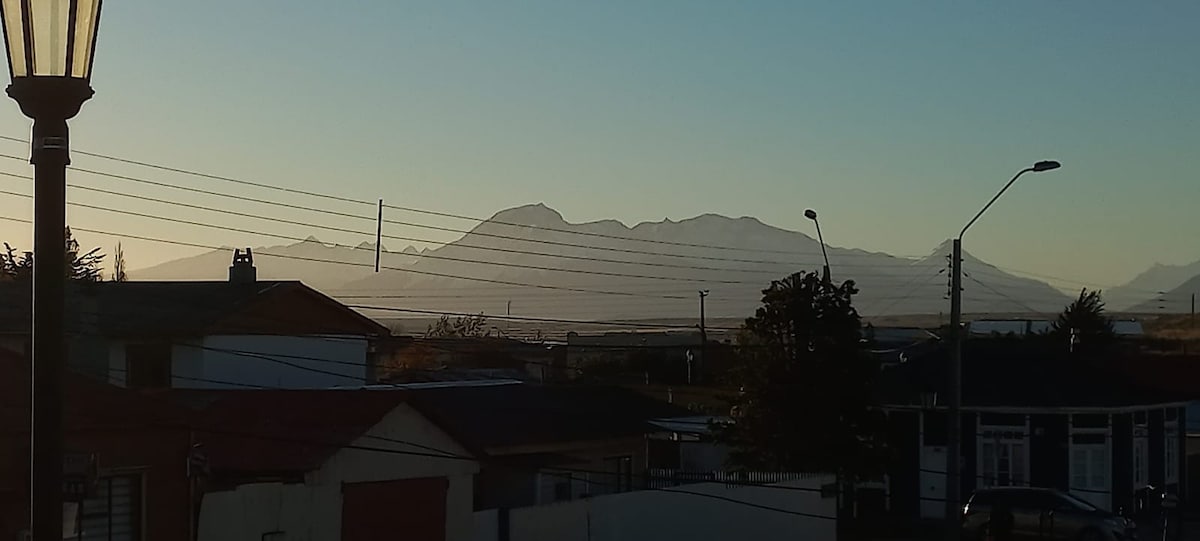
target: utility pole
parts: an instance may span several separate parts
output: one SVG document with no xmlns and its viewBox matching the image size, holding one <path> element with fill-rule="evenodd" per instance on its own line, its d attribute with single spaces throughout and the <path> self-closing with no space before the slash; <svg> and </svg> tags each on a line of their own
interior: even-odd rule
<svg viewBox="0 0 1200 541">
<path fill-rule="evenodd" d="M 1195 327 L 1196 298 L 1196 294 L 1194 292 L 1191 296 L 1191 306 L 1190 323 L 1193 328 Z"/>
<path fill-rule="evenodd" d="M 962 397 L 961 388 L 962 327 L 961 320 L 962 266 L 961 235 L 953 240 L 952 261 L 950 336 L 953 345 L 948 377 L 949 397 L 949 410 L 947 430 L 947 448 L 946 503 L 945 509 L 948 532 L 947 537 L 949 541 L 956 541 L 960 535 L 958 523 L 961 486 L 960 476 L 961 448 L 961 401 Z"/>
<path fill-rule="evenodd" d="M 1055 161 L 1039 161 L 1032 166 L 1019 171 L 962 229 L 953 242 L 951 261 L 952 268 L 951 291 L 951 321 L 949 330 L 952 344 L 950 365 L 948 371 L 949 403 L 947 435 L 946 490 L 945 512 L 946 540 L 957 541 L 961 535 L 961 489 L 962 419 L 961 415 L 962 397 L 962 344 L 963 340 L 962 323 L 962 253 L 961 240 L 969 228 L 1023 175 L 1030 172 L 1042 172 L 1060 168 L 1060 164 Z"/>
<path fill-rule="evenodd" d="M 699 325 L 701 345 L 700 350 L 700 364 L 703 366 L 707 359 L 705 354 L 707 349 L 706 319 L 705 312 L 705 300 L 709 293 L 709 290 L 698 290 L 700 314 Z M 692 372 L 690 368 L 691 364 L 689 361 L 689 384 Z"/>
<path fill-rule="evenodd" d="M 378 203 L 377 226 L 377 230 L 375 248 L 375 263 L 374 268 L 376 274 L 380 271 L 382 224 L 383 207 L 384 203 L 383 199 L 379 199 Z"/>
</svg>

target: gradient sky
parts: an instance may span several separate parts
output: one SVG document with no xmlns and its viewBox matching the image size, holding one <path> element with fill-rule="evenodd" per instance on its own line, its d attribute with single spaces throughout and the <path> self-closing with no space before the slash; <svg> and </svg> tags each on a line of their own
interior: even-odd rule
<svg viewBox="0 0 1200 541">
<path fill-rule="evenodd" d="M 1032 1 L 751 1 L 329 2 L 294 0 L 175 2 L 126 0 L 105 3 L 93 83 L 98 93 L 72 125 L 75 148 L 285 186 L 483 217 L 508 206 L 543 201 L 576 222 L 612 217 L 630 224 L 714 212 L 734 216 L 753 215 L 770 224 L 812 233 L 801 211 L 814 206 L 830 244 L 921 255 L 955 233 L 1015 171 L 1038 159 L 1059 159 L 1064 169 L 1023 179 L 966 237 L 967 250 L 995 264 L 1100 284 L 1119 284 L 1155 262 L 1182 263 L 1200 259 L 1196 238 L 1200 150 L 1200 3 L 1190 0 L 1139 2 L 1124 0 Z M 268 239 L 72 209 L 72 225 L 220 245 L 279 244 Z M 75 200 L 355 244 L 363 238 L 192 212 L 78 192 Z M 278 198 L 275 194 L 76 156 L 76 165 L 169 182 Z M 142 267 L 195 250 L 126 241 L 131 267 Z M 72 182 L 155 196 L 181 197 L 178 193 L 72 173 Z M 0 106 L 0 134 L 24 137 L 29 125 L 12 102 Z M 29 217 L 29 201 L 0 194 L 0 216 Z M 0 221 L 0 239 L 28 247 L 29 228 Z M 445 241 L 454 235 L 394 227 L 387 232 Z M 248 210 L 256 207 L 185 195 L 186 201 Z M 396 213 L 392 217 L 458 227 L 470 224 Z M 310 221 L 369 230 L 371 225 L 328 217 Z M 0 172 L 28 173 L 27 164 L 0 159 Z M 111 248 L 115 238 L 83 234 L 83 243 Z M 30 191 L 24 181 L 0 178 L 4 191 Z M 25 156 L 25 147 L 7 141 L 0 153 Z M 267 208 L 274 216 L 303 217 Z M 338 210 L 372 213 L 350 205 Z"/>
</svg>

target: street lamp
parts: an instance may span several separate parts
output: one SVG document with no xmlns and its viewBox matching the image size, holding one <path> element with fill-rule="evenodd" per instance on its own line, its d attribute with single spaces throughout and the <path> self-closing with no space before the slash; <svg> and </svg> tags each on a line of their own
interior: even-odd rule
<svg viewBox="0 0 1200 541">
<path fill-rule="evenodd" d="M 961 322 L 962 262 L 961 241 L 965 233 L 1016 180 L 1026 173 L 1050 171 L 1062 167 L 1058 161 L 1040 161 L 1020 171 L 967 223 L 953 241 L 951 303 L 951 325 L 950 332 L 953 345 L 949 379 L 949 402 L 947 470 L 946 515 L 947 537 L 952 541 L 958 538 L 960 531 L 959 521 L 961 493 L 960 468 L 961 464 L 961 390 L 961 369 L 962 341 Z"/>
<path fill-rule="evenodd" d="M 804 214 L 807 219 L 812 220 L 815 224 L 822 250 L 824 260 L 823 277 L 826 282 L 830 282 L 830 267 L 825 245 L 815 210 L 811 209 L 807 209 Z"/>
<path fill-rule="evenodd" d="M 34 540 L 62 540 L 62 409 L 61 380 L 66 358 L 64 323 L 66 266 L 65 259 L 65 167 L 70 163 L 67 121 L 78 113 L 83 103 L 93 95 L 90 82 L 102 0 L 0 0 L 0 12 L 11 78 L 7 93 L 33 122 L 30 161 L 35 167 L 34 207 L 34 243 L 31 454 L 31 528 Z"/>
</svg>

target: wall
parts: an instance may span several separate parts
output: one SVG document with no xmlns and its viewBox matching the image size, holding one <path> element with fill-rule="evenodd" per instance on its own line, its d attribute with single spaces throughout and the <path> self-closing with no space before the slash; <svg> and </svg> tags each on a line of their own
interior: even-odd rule
<svg viewBox="0 0 1200 541">
<path fill-rule="evenodd" d="M 189 523 L 187 514 L 189 485 L 183 468 L 189 447 L 189 435 L 186 430 L 151 427 L 124 427 L 117 429 L 68 429 L 65 435 L 65 448 L 70 452 L 96 454 L 99 476 L 138 473 L 142 475 L 143 540 L 187 540 Z M 28 527 L 28 498 L 29 458 L 28 435 L 0 435 L 0 540 L 18 539 L 17 532 Z"/>
<path fill-rule="evenodd" d="M 358 386 L 366 383 L 368 345 L 366 339 L 361 337 L 332 338 L 327 337 L 272 336 L 256 335 L 223 335 L 204 337 L 201 348 L 176 346 L 173 375 L 216 381 L 226 381 L 272 388 L 326 388 L 338 386 Z M 233 386 L 201 381 L 176 379 L 172 384 L 184 388 L 217 388 Z M 189 358 L 198 352 L 203 358 L 198 366 Z M 247 352 L 262 355 L 265 359 L 246 354 Z"/>
<path fill-rule="evenodd" d="M 313 541 L 338 540 L 341 533 L 342 483 L 438 477 L 448 478 L 446 541 L 468 541 L 472 535 L 473 476 L 478 470 L 478 462 L 456 458 L 440 458 L 403 453 L 429 454 L 431 449 L 448 451 L 452 456 L 465 457 L 468 452 L 425 418 L 406 405 L 400 405 L 386 416 L 370 431 L 353 442 L 352 446 L 392 450 L 400 453 L 352 449 L 341 449 L 318 470 L 307 475 L 303 484 L 260 483 L 241 486 L 237 489 L 206 494 L 202 504 L 199 541 L 259 541 L 263 532 L 286 531 L 287 538 Z M 408 445 L 388 440 L 404 440 Z"/>
<path fill-rule="evenodd" d="M 836 520 L 801 516 L 748 506 L 717 498 L 725 498 L 774 508 L 830 517 L 836 517 L 836 499 L 822 499 L 819 490 L 821 484 L 834 482 L 832 476 L 784 483 L 775 486 L 799 487 L 806 490 L 791 490 L 767 487 L 732 486 L 715 483 L 696 484 L 667 490 L 652 490 L 597 497 L 586 500 L 509 510 L 510 541 L 660 541 L 664 539 L 737 539 L 747 541 L 793 540 L 832 541 L 836 539 Z M 499 515 L 494 510 L 476 513 L 474 541 L 499 541 Z"/>
</svg>

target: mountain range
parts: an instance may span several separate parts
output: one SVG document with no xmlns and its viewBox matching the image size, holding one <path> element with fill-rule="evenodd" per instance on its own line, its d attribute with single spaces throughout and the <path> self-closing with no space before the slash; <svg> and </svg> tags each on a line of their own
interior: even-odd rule
<svg viewBox="0 0 1200 541">
<path fill-rule="evenodd" d="M 614 220 L 572 224 L 543 203 L 502 210 L 453 242 L 420 251 L 410 246 L 399 252 L 381 251 L 382 273 L 373 273 L 374 245 L 340 246 L 325 244 L 314 238 L 296 244 L 255 248 L 255 262 L 262 279 L 300 279 L 352 305 L 414 310 L 410 312 L 369 312 L 392 317 L 433 313 L 469 313 L 592 320 L 696 318 L 701 290 L 707 290 L 705 309 L 711 318 L 741 318 L 752 314 L 770 281 L 800 270 L 819 272 L 823 264 L 820 243 L 808 235 L 767 225 L 752 217 L 732 218 L 709 213 L 681 221 L 642 222 L 631 227 Z M 859 290 L 854 303 L 863 316 L 948 313 L 948 271 L 951 242 L 946 240 L 921 258 L 906 258 L 851 248 L 827 247 L 834 281 L 853 279 Z M 1044 282 L 1007 273 L 964 252 L 964 313 L 1056 313 L 1072 299 Z M 232 250 L 219 250 L 130 273 L 133 279 L 222 279 Z M 1168 281 L 1130 282 L 1128 292 Z"/>
</svg>

